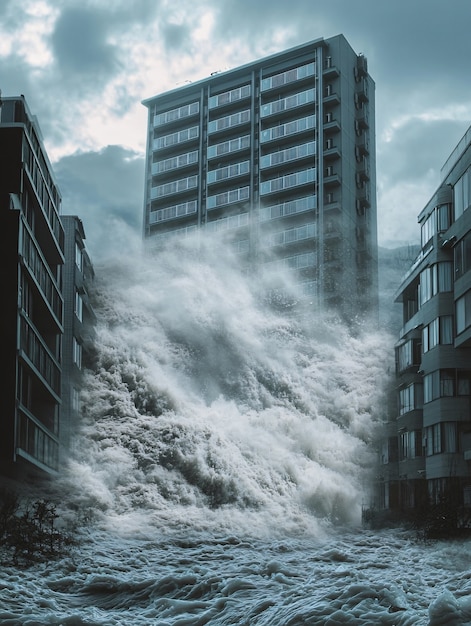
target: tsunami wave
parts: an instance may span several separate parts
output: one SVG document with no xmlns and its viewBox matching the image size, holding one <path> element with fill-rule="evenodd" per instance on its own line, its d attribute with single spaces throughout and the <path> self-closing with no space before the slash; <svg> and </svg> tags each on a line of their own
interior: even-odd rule
<svg viewBox="0 0 471 626">
<path fill-rule="evenodd" d="M 88 509 L 106 525 L 134 535 L 186 528 L 258 536 L 292 533 L 323 533 L 333 525 L 358 524 L 362 502 L 369 498 L 377 456 L 376 439 L 385 415 L 393 354 L 391 337 L 369 325 L 351 330 L 331 314 L 291 306 L 297 297 L 289 275 L 263 276 L 241 271 L 238 259 L 227 249 L 201 237 L 168 246 L 152 258 L 143 252 L 113 260 L 98 267 L 92 297 L 97 319 L 94 359 L 85 372 L 81 401 L 82 416 L 61 485 L 75 508 Z M 290 295 L 273 306 L 273 284 Z"/>
</svg>

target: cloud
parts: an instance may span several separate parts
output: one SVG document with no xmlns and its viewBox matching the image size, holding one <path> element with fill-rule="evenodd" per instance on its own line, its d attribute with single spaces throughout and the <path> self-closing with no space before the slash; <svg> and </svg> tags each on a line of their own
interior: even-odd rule
<svg viewBox="0 0 471 626">
<path fill-rule="evenodd" d="M 112 75 L 118 66 L 116 49 L 107 42 L 108 28 L 108 21 L 105 11 L 92 10 L 78 7 L 64 9 L 57 21 L 51 39 L 55 56 L 60 67 L 63 76 L 69 76 L 73 73 L 75 77 L 93 76 L 94 80 L 101 76 Z"/>
<path fill-rule="evenodd" d="M 54 164 L 54 170 L 62 196 L 62 213 L 66 215 L 74 214 L 79 216 L 84 223 L 87 247 L 93 260 L 102 260 L 117 253 L 121 254 L 126 244 L 126 237 L 140 237 L 142 220 L 144 180 L 144 160 L 141 155 L 118 146 L 110 145 L 98 152 L 79 153 L 64 157 Z"/>
</svg>

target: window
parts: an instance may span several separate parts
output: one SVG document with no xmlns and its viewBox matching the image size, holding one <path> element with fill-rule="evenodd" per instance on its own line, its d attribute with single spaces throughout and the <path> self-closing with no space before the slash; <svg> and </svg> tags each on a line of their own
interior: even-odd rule
<svg viewBox="0 0 471 626">
<path fill-rule="evenodd" d="M 451 291 L 453 286 L 453 267 L 452 262 L 447 262 L 438 263 L 424 269 L 420 275 L 419 296 L 420 307 L 438 293 Z"/>
<path fill-rule="evenodd" d="M 397 348 L 397 368 L 398 372 L 401 372 L 415 364 L 416 366 L 420 361 L 420 344 L 418 340 L 414 339 L 413 340 L 409 340 L 404 343 Z"/>
<path fill-rule="evenodd" d="M 455 220 L 458 219 L 469 206 L 471 199 L 471 168 L 470 167 L 456 183 L 453 189 L 454 203 L 454 216 Z"/>
<path fill-rule="evenodd" d="M 470 388 L 471 372 L 468 370 L 442 369 L 444 370 L 437 370 L 424 376 L 424 403 L 430 402 L 441 397 L 466 396 L 470 394 Z"/>
<path fill-rule="evenodd" d="M 454 453 L 458 451 L 458 439 L 457 434 L 458 430 L 456 422 L 441 422 L 425 428 L 426 440 L 426 452 L 427 456 L 448 452 Z"/>
<path fill-rule="evenodd" d="M 462 332 L 466 329 L 471 325 L 471 289 L 460 298 L 456 302 L 456 333 L 458 334 Z"/>
<path fill-rule="evenodd" d="M 78 269 L 82 272 L 83 270 L 83 257 L 82 250 L 78 244 L 77 242 L 75 245 L 75 262 Z"/>
<path fill-rule="evenodd" d="M 422 344 L 423 354 L 440 344 L 445 345 L 453 343 L 453 316 L 442 316 L 435 319 L 422 329 Z"/>
<path fill-rule="evenodd" d="M 410 459 L 423 456 L 422 439 L 422 433 L 421 428 L 417 430 L 407 431 L 400 433 L 399 438 L 399 450 L 400 460 Z"/>
<path fill-rule="evenodd" d="M 73 341 L 73 361 L 77 366 L 80 370 L 81 369 L 82 363 L 82 347 L 78 342 L 76 338 L 74 336 Z"/>
<path fill-rule="evenodd" d="M 406 413 L 422 407 L 423 401 L 423 390 L 422 385 L 418 384 L 412 384 L 404 388 L 399 391 L 399 415 L 402 415 Z"/>
<path fill-rule="evenodd" d="M 422 248 L 427 244 L 436 232 L 436 214 L 434 209 L 431 214 L 430 214 L 422 225 L 421 230 L 421 242 Z"/>
<path fill-rule="evenodd" d="M 81 296 L 79 292 L 77 291 L 76 290 L 75 297 L 75 313 L 78 319 L 82 322 L 83 320 L 83 301 Z"/>
<path fill-rule="evenodd" d="M 471 269 L 471 232 L 468 233 L 455 245 L 454 250 L 455 278 L 459 278 Z"/>
</svg>

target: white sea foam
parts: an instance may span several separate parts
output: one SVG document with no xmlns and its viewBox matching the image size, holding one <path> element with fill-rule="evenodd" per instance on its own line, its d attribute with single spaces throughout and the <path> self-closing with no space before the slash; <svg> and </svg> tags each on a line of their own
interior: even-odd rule
<svg viewBox="0 0 471 626">
<path fill-rule="evenodd" d="M 391 337 L 370 327 L 356 329 L 354 334 L 334 316 L 304 307 L 293 313 L 290 306 L 268 307 L 266 294 L 271 286 L 284 284 L 291 300 L 297 297 L 288 276 L 249 275 L 240 270 L 239 262 L 227 250 L 201 238 L 168 248 L 154 259 L 145 255 L 119 259 L 98 270 L 95 299 L 97 316 L 96 364 L 87 374 L 82 396 L 84 421 L 73 452 L 67 479 L 78 487 L 75 498 L 105 511 L 107 520 L 139 526 L 177 524 L 231 531 L 237 528 L 264 535 L 268 532 L 319 532 L 331 523 L 358 523 L 362 501 L 368 497 L 375 457 L 375 436 L 383 418 L 391 355 Z"/>
</svg>

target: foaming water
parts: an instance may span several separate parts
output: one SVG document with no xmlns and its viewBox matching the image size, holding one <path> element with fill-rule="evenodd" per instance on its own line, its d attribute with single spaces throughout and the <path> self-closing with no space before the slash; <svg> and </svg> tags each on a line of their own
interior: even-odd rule
<svg viewBox="0 0 471 626">
<path fill-rule="evenodd" d="M 67 475 L 80 489 L 76 493 L 82 504 L 100 509 L 108 522 L 131 530 L 185 526 L 222 532 L 247 532 L 254 536 L 275 533 L 321 533 L 332 524 L 358 523 L 362 502 L 368 495 L 375 452 L 372 444 L 383 415 L 391 354 L 391 339 L 379 332 L 357 330 L 354 336 L 342 322 L 308 309 L 293 315 L 292 306 L 268 307 L 265 295 L 274 284 L 273 277 L 249 276 L 240 271 L 237 259 L 212 242 L 200 240 L 164 250 L 159 257 L 124 258 L 99 269 L 94 306 L 98 315 L 96 365 L 87 373 L 82 397 L 84 421 Z M 284 282 L 291 303 L 296 297 L 287 276 L 276 274 L 277 287 Z"/>
<path fill-rule="evenodd" d="M 58 484 L 60 521 L 76 509 L 93 520 L 77 530 L 78 546 L 68 555 L 23 570 L 4 562 L 0 584 L 0 625 L 5 626 L 300 626 L 372 626 L 462 626 L 471 623 L 471 573 L 468 556 L 470 541 L 420 544 L 410 532 L 395 530 L 376 532 L 363 529 L 359 523 L 361 500 L 368 498 L 375 464 L 375 440 L 382 420 L 393 351 L 391 337 L 368 328 L 351 333 L 339 321 L 305 310 L 302 315 L 287 314 L 294 292 L 274 310 L 266 306 L 263 294 L 284 278 L 245 276 L 237 270 L 237 260 L 204 242 L 167 250 L 154 260 L 139 256 L 99 267 L 94 301 L 98 318 L 95 363 L 87 372 L 82 398 L 83 416 L 68 468 Z"/>
</svg>

